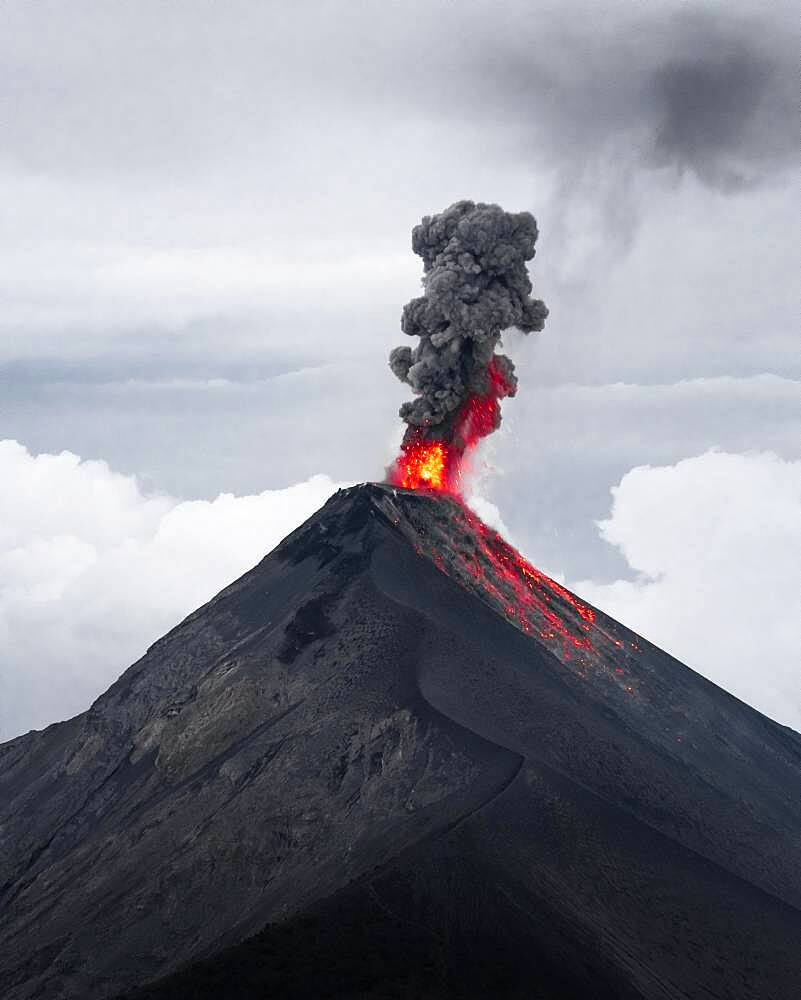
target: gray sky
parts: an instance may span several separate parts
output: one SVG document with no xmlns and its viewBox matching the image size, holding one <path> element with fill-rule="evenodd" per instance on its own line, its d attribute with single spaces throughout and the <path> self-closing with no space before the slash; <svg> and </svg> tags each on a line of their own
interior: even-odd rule
<svg viewBox="0 0 801 1000">
<path fill-rule="evenodd" d="M 796 10 L 791 2 L 532 0 L 260 3 L 175 0 L 8 2 L 0 6 L 0 438 L 16 439 L 33 453 L 69 451 L 138 477 L 143 491 L 196 500 L 280 488 L 322 472 L 339 481 L 379 478 L 403 431 L 396 410 L 407 394 L 387 368 L 387 351 L 404 340 L 398 325 L 402 303 L 419 293 L 420 261 L 409 249 L 412 225 L 460 198 L 498 202 L 508 211 L 533 211 L 542 231 L 531 273 L 551 313 L 542 335 L 505 338 L 522 383 L 517 400 L 505 402 L 505 426 L 486 451 L 482 495 L 496 504 L 513 539 L 534 561 L 572 581 L 634 579 L 637 571 L 594 523 L 610 514 L 610 490 L 637 464 L 671 465 L 715 448 L 734 453 L 771 450 L 786 462 L 801 458 L 798 371 L 798 211 L 793 189 L 796 148 Z"/>
</svg>

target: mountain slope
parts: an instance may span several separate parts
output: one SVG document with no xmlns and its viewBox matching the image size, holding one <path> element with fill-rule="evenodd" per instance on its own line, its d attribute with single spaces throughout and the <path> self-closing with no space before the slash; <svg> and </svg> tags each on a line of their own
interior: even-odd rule
<svg viewBox="0 0 801 1000">
<path fill-rule="evenodd" d="M 364 948 L 371 956 L 385 938 L 406 942 L 391 961 L 431 970 L 410 995 L 471 987 L 546 996 L 791 997 L 801 974 L 797 943 L 801 938 L 801 736 L 771 722 L 544 577 L 452 499 L 369 485 L 342 491 L 256 567 L 158 642 L 82 716 L 0 746 L 0 993 L 8 999 L 112 996 L 215 954 L 218 971 L 258 953 L 282 985 L 274 995 L 307 995 L 318 969 L 305 956 Z M 341 996 L 369 995 L 341 969 Z M 218 953 L 257 934 L 268 923 L 271 929 L 233 952 Z M 371 938 L 356 915 L 370 913 Z M 379 961 L 372 984 L 389 974 Z"/>
</svg>

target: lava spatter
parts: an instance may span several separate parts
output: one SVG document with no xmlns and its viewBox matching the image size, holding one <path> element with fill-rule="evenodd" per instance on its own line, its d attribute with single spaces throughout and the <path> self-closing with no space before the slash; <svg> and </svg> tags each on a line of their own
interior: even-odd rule
<svg viewBox="0 0 801 1000">
<path fill-rule="evenodd" d="M 450 493 L 458 497 L 461 493 L 463 476 L 469 464 L 471 454 L 481 439 L 491 433 L 500 423 L 500 399 L 514 394 L 514 387 L 494 358 L 488 367 L 488 386 L 485 392 L 470 394 L 457 414 L 450 440 L 433 439 L 419 429 L 410 429 L 403 441 L 399 457 L 389 472 L 389 482 L 408 489 Z"/>
<path fill-rule="evenodd" d="M 433 494 L 422 508 L 404 505 L 404 511 L 416 533 L 415 548 L 419 555 L 430 558 L 438 569 L 480 597 L 522 632 L 542 640 L 560 661 L 579 676 L 585 676 L 588 670 L 603 674 L 629 696 L 637 695 L 627 666 L 640 647 L 632 642 L 625 643 L 614 634 L 614 625 L 560 584 L 535 567 L 495 531 L 488 526 L 456 495 L 445 496 Z M 416 524 L 416 513 L 425 512 Z"/>
<path fill-rule="evenodd" d="M 437 491 L 448 491 L 448 456 L 446 446 L 441 442 L 433 442 L 420 438 L 403 446 L 401 455 L 396 465 L 393 475 L 397 485 L 413 490 L 426 489 Z"/>
<path fill-rule="evenodd" d="M 576 651 L 596 652 L 590 633 L 595 622 L 595 612 L 556 582 L 538 570 L 498 534 L 482 522 L 473 512 L 465 508 L 462 516 L 473 534 L 479 551 L 484 558 L 475 560 L 473 575 L 477 582 L 491 594 L 503 600 L 505 613 L 527 633 L 536 632 L 541 638 L 558 644 L 563 658 L 572 658 Z M 577 612 L 581 622 L 579 632 L 568 618 L 559 614 L 558 600 L 566 602 Z"/>
</svg>

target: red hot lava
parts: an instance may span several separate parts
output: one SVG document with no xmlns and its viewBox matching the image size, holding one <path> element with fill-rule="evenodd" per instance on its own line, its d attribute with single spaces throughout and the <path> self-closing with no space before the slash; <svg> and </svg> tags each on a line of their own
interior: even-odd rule
<svg viewBox="0 0 801 1000">
<path fill-rule="evenodd" d="M 448 440 L 432 439 L 423 428 L 410 428 L 401 446 L 401 452 L 392 468 L 389 478 L 391 484 L 409 489 L 445 492 L 459 496 L 466 458 L 480 441 L 500 425 L 500 399 L 515 394 L 516 385 L 508 380 L 493 359 L 488 370 L 490 386 L 484 394 L 475 393 L 468 397 L 456 416 Z"/>
<path fill-rule="evenodd" d="M 595 610 L 558 582 L 539 570 L 467 507 L 458 496 L 429 496 L 426 502 L 405 507 L 402 515 L 392 507 L 393 524 L 399 525 L 406 520 L 418 555 L 429 558 L 439 570 L 478 596 L 524 633 L 545 643 L 559 661 L 580 677 L 602 677 L 628 698 L 637 698 L 638 687 L 631 669 L 633 656 L 640 652 L 640 646 L 620 631 L 619 626 Z"/>
<path fill-rule="evenodd" d="M 544 640 L 562 663 L 570 666 L 582 677 L 590 667 L 603 674 L 628 696 L 637 697 L 628 668 L 631 657 L 641 649 L 634 641 L 625 642 L 617 636 L 615 623 L 600 619 L 597 612 L 560 584 L 536 568 L 496 532 L 483 523 L 472 511 L 461 505 L 452 512 L 468 527 L 474 546 L 471 550 L 453 551 L 448 566 L 443 558 L 433 559 L 440 570 L 467 581 L 493 605 L 502 610 L 508 620 L 524 632 Z"/>
<path fill-rule="evenodd" d="M 513 619 L 525 633 L 536 631 L 543 639 L 556 641 L 561 648 L 562 658 L 569 659 L 571 651 L 596 652 L 590 635 L 596 622 L 596 613 L 592 608 L 584 604 L 569 591 L 537 569 L 499 535 L 488 527 L 466 508 L 463 516 L 472 531 L 483 559 L 475 559 L 468 569 L 481 588 L 503 603 L 507 616 Z M 554 606 L 561 601 L 572 607 L 578 618 L 578 623 L 572 622 L 560 615 Z"/>
</svg>

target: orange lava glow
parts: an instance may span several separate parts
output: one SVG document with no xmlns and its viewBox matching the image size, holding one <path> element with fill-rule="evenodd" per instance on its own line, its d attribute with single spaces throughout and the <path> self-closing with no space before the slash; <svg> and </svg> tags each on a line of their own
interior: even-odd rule
<svg viewBox="0 0 801 1000">
<path fill-rule="evenodd" d="M 640 651 L 639 645 L 631 641 L 624 644 L 610 629 L 615 623 L 602 623 L 596 611 L 560 584 L 536 568 L 496 532 L 483 523 L 469 508 L 462 507 L 461 514 L 475 541 L 475 553 L 463 553 L 460 561 L 474 587 L 485 594 L 495 606 L 501 608 L 507 619 L 526 634 L 537 636 L 548 645 L 560 661 L 584 678 L 589 670 L 603 674 L 628 696 L 636 699 L 637 691 L 628 668 L 631 656 Z"/>
<path fill-rule="evenodd" d="M 571 651 L 595 651 L 590 634 L 596 618 L 595 611 L 580 601 L 569 591 L 537 569 L 499 535 L 484 524 L 470 510 L 465 510 L 465 518 L 473 532 L 484 559 L 476 561 L 470 569 L 476 581 L 482 588 L 504 604 L 506 613 L 526 633 L 537 632 L 542 639 L 554 641 L 560 645 L 563 658 L 570 658 Z M 581 622 L 579 630 L 574 628 L 569 618 L 562 617 L 555 606 L 555 597 L 572 607 Z"/>
<path fill-rule="evenodd" d="M 544 642 L 562 663 L 583 678 L 590 670 L 607 676 L 621 692 L 636 699 L 637 691 L 628 667 L 633 654 L 641 650 L 637 642 L 621 640 L 613 622 L 599 620 L 598 614 L 560 584 L 540 571 L 466 507 L 462 498 L 462 480 L 472 449 L 500 425 L 500 400 L 516 393 L 516 383 L 494 359 L 487 369 L 486 389 L 470 394 L 450 419 L 433 427 L 408 426 L 398 457 L 388 473 L 389 484 L 407 489 L 444 494 L 451 520 L 464 529 L 454 537 L 473 540 L 471 545 L 455 545 L 448 529 L 434 530 L 430 521 L 419 534 L 415 551 L 430 558 L 441 572 L 454 577 L 495 608 L 521 631 Z"/>
<path fill-rule="evenodd" d="M 602 677 L 624 697 L 638 699 L 639 683 L 632 669 L 633 660 L 641 649 L 640 645 L 618 631 L 618 627 L 559 583 L 538 569 L 476 515 L 457 495 L 452 495 L 443 501 L 442 518 L 427 517 L 414 525 L 417 532 L 415 549 L 418 554 L 430 558 L 437 568 L 480 597 L 519 630 L 542 643 L 575 675 L 581 678 Z"/>
<path fill-rule="evenodd" d="M 440 441 L 430 441 L 420 438 L 404 449 L 401 457 L 398 461 L 398 485 L 410 489 L 428 489 L 438 491 L 447 491 L 446 457 L 446 446 Z"/>
<path fill-rule="evenodd" d="M 390 477 L 391 483 L 405 488 L 446 492 L 459 496 L 465 459 L 482 438 L 493 432 L 500 423 L 500 398 L 514 394 L 515 389 L 493 362 L 489 367 L 489 389 L 484 393 L 475 393 L 467 397 L 456 417 L 447 441 L 430 438 L 423 428 L 409 429 Z"/>
</svg>

